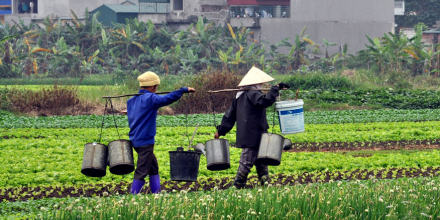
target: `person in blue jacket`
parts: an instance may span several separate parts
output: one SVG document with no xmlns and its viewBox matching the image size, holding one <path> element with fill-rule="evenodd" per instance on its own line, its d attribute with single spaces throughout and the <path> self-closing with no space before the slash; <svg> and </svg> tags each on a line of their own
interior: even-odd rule
<svg viewBox="0 0 440 220">
<path fill-rule="evenodd" d="M 139 76 L 138 79 L 140 86 L 139 92 L 144 94 L 130 98 L 127 102 L 127 111 L 128 121 L 130 129 L 129 133 L 129 137 L 133 145 L 134 149 L 138 154 L 137 166 L 134 175 L 134 177 L 130 192 L 133 194 L 139 194 L 144 185 L 146 176 L 149 176 L 150 188 L 152 193 L 160 193 L 160 180 L 158 163 L 153 151 L 154 149 L 156 130 L 156 122 L 157 112 L 159 108 L 170 104 L 180 99 L 184 93 L 195 92 L 195 89 L 190 87 L 183 87 L 166 95 L 159 95 L 155 94 L 160 83 L 160 79 L 154 72 L 148 71 Z"/>
</svg>

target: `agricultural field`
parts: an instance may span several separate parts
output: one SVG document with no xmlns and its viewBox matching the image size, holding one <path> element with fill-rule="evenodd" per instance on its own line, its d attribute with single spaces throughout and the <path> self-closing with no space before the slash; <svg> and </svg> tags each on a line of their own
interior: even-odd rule
<svg viewBox="0 0 440 220">
<path fill-rule="evenodd" d="M 100 136 L 103 117 L 94 115 L 86 116 L 21 117 L 1 111 L 0 119 L 0 218 L 15 219 L 25 218 L 52 219 L 80 218 L 117 219 L 149 218 L 166 219 L 174 218 L 191 219 L 255 219 L 282 216 L 286 219 L 298 218 L 313 219 L 350 219 L 354 218 L 427 219 L 439 217 L 440 181 L 438 176 L 440 156 L 440 111 L 435 109 L 407 110 L 394 110 L 309 111 L 305 113 L 306 132 L 297 134 L 283 135 L 293 141 L 293 148 L 283 152 L 281 165 L 270 167 L 271 182 L 265 187 L 259 187 L 255 169 L 251 173 L 246 190 L 236 190 L 231 187 L 236 172 L 241 151 L 235 147 L 235 129 L 224 137 L 230 141 L 231 168 L 223 171 L 209 171 L 206 167 L 206 157 L 201 157 L 197 182 L 178 182 L 170 180 L 170 169 L 169 152 L 181 146 L 186 149 L 195 127 L 199 125 L 193 143 L 204 143 L 212 138 L 215 131 L 213 114 L 158 116 L 158 127 L 155 150 L 158 159 L 163 193 L 156 195 L 149 194 L 148 182 L 143 196 L 132 196 L 128 194 L 133 174 L 115 175 L 107 171 L 106 177 L 94 178 L 85 176 L 80 172 L 85 143 L 97 142 L 106 144 L 110 141 L 129 138 L 126 115 L 108 115 L 105 119 L 100 142 Z M 269 132 L 281 134 L 275 119 L 275 125 L 270 125 Z M 269 112 L 267 122 L 272 123 L 274 114 Z M 215 119 L 218 124 L 222 115 L 215 114 Z"/>
</svg>

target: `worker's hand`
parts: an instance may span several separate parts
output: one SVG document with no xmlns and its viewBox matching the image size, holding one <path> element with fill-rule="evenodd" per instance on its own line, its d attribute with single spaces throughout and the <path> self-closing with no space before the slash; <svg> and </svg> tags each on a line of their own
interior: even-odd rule
<svg viewBox="0 0 440 220">
<path fill-rule="evenodd" d="M 127 110 L 122 110 L 121 113 L 127 115 Z"/>
<path fill-rule="evenodd" d="M 190 87 L 188 87 L 188 91 L 184 93 L 193 93 L 197 91 L 193 88 L 191 87 Z"/>
<path fill-rule="evenodd" d="M 288 84 L 284 83 L 279 83 L 278 86 L 280 89 L 289 89 L 290 87 Z"/>
<path fill-rule="evenodd" d="M 214 136 L 215 139 L 219 139 L 219 135 L 217 131 Z"/>
</svg>

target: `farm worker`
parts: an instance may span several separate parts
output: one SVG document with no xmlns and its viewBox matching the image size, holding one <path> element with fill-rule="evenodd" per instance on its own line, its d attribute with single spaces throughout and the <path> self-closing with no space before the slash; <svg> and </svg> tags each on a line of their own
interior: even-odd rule
<svg viewBox="0 0 440 220">
<path fill-rule="evenodd" d="M 136 168 L 132 185 L 130 192 L 133 194 L 139 194 L 145 183 L 145 177 L 149 175 L 150 188 L 152 193 L 160 193 L 160 180 L 158 163 L 153 151 L 154 149 L 156 130 L 156 122 L 157 112 L 159 108 L 170 104 L 180 99 L 184 93 L 195 92 L 195 89 L 188 87 L 183 87 L 166 95 L 159 95 L 155 94 L 160 83 L 160 78 L 153 72 L 149 71 L 142 74 L 137 78 L 139 82 L 140 88 L 139 93 L 145 94 L 130 98 L 127 102 L 127 113 L 130 130 L 129 132 L 129 136 L 135 150 L 138 154 L 137 166 Z"/>
<path fill-rule="evenodd" d="M 238 171 L 234 180 L 234 186 L 240 189 L 246 185 L 248 175 L 255 164 L 260 183 L 263 185 L 270 180 L 269 177 L 268 166 L 260 163 L 256 162 L 258 154 L 261 137 L 263 133 L 267 133 L 268 125 L 266 117 L 266 108 L 272 106 L 279 94 L 279 89 L 290 88 L 287 84 L 283 83 L 271 87 L 270 91 L 264 95 L 260 90 L 263 84 L 274 80 L 275 79 L 256 67 L 252 67 L 250 71 L 246 74 L 238 86 L 241 89 L 251 89 L 246 91 L 239 91 L 233 100 L 232 104 L 223 117 L 221 123 L 217 128 L 214 138 L 217 139 L 230 131 L 237 122 L 236 137 L 236 148 L 242 148 L 242 151 L 239 163 Z"/>
</svg>

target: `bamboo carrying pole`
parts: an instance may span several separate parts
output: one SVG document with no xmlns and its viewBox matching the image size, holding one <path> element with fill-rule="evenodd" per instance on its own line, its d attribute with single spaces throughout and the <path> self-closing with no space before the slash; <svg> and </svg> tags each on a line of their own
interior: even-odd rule
<svg viewBox="0 0 440 220">
<path fill-rule="evenodd" d="M 137 96 L 145 94 L 146 93 L 139 93 L 135 94 L 129 94 L 125 95 L 113 96 L 105 96 L 101 98 L 119 98 L 131 96 Z M 167 94 L 172 92 L 157 92 L 159 93 L 154 93 L 157 94 Z"/>
<path fill-rule="evenodd" d="M 213 91 L 208 91 L 208 93 L 213 93 L 228 92 L 243 91 L 255 90 L 266 91 L 270 91 L 270 88 L 264 88 L 260 89 L 228 89 Z M 284 89 L 282 90 L 286 90 L 288 89 Z"/>
</svg>

